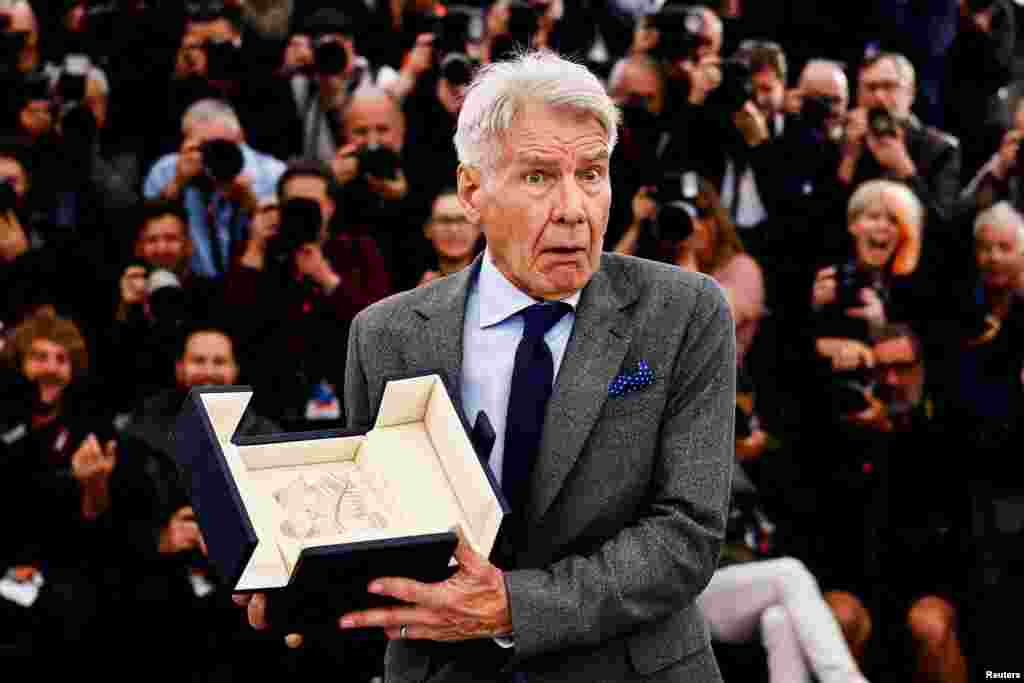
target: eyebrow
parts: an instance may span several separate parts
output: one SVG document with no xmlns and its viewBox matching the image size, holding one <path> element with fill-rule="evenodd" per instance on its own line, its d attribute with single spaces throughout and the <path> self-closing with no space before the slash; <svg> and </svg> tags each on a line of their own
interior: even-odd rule
<svg viewBox="0 0 1024 683">
<path fill-rule="evenodd" d="M 525 153 L 518 158 L 517 162 L 522 165 L 551 166 L 557 166 L 559 162 L 556 158 L 550 157 L 546 157 L 533 153 Z M 582 155 L 581 160 L 585 162 L 591 163 L 608 160 L 610 156 L 606 148 L 601 150 Z"/>
</svg>

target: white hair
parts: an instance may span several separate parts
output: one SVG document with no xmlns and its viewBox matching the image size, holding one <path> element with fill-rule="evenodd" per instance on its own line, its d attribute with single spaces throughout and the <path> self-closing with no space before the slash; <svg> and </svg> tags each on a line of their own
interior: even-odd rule
<svg viewBox="0 0 1024 683">
<path fill-rule="evenodd" d="M 470 85 L 460 114 L 454 140 L 460 163 L 480 169 L 493 170 L 497 165 L 502 144 L 517 115 L 530 103 L 539 103 L 554 108 L 565 108 L 593 115 L 606 131 L 609 156 L 617 142 L 617 128 L 622 116 L 599 79 L 585 67 L 546 50 L 539 50 L 520 54 L 506 61 L 492 63 L 481 68 Z"/>
<path fill-rule="evenodd" d="M 1016 229 L 1018 251 L 1024 253 L 1024 218 L 1008 201 L 1001 201 L 979 213 L 974 222 L 973 234 L 976 239 L 982 228 L 987 226 L 1012 227 Z"/>
<path fill-rule="evenodd" d="M 910 188 L 904 184 L 886 179 L 875 179 L 864 182 L 855 190 L 848 203 L 848 220 L 850 224 L 854 223 L 870 208 L 879 204 L 885 205 L 897 214 L 899 220 L 917 228 L 922 227 L 925 214 L 924 209 L 920 201 Z M 886 205 L 886 199 L 896 202 L 896 206 Z"/>
<path fill-rule="evenodd" d="M 209 123 L 220 123 L 239 133 L 243 132 L 242 127 L 239 119 L 231 105 L 222 100 L 208 98 L 197 101 L 188 108 L 182 118 L 182 131 L 187 135 L 189 129 L 198 124 Z"/>
</svg>

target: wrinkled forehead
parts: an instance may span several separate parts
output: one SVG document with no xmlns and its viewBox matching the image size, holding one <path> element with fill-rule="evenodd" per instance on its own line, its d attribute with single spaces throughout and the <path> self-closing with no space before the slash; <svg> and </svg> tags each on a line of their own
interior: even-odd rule
<svg viewBox="0 0 1024 683">
<path fill-rule="evenodd" d="M 506 163 L 531 160 L 539 157 L 569 153 L 580 159 L 596 160 L 607 159 L 609 152 L 609 136 L 599 117 L 593 112 L 569 106 L 555 107 L 538 103 L 526 103 L 516 113 L 508 130 L 498 136 L 502 161 Z"/>
<path fill-rule="evenodd" d="M 990 222 L 982 225 L 978 230 L 977 240 L 981 242 L 992 243 L 1004 242 L 1012 244 L 1018 247 L 1024 247 L 1024 243 L 1022 243 L 1021 227 L 1012 223 L 1004 222 Z"/>
<path fill-rule="evenodd" d="M 894 60 L 889 58 L 884 58 L 866 67 L 861 71 L 860 78 L 861 82 L 896 81 L 902 84 L 905 84 L 901 73 Z"/>
</svg>

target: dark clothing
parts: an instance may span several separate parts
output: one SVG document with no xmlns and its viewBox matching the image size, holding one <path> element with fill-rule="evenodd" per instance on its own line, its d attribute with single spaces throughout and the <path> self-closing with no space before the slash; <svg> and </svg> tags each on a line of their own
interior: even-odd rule
<svg viewBox="0 0 1024 683">
<path fill-rule="evenodd" d="M 261 412 L 289 425 L 299 419 L 314 387 L 324 379 L 340 391 L 343 382 L 348 326 L 357 312 L 391 292 L 390 281 L 379 252 L 370 236 L 342 233 L 329 240 L 323 247 L 324 256 L 341 279 L 337 289 L 329 295 L 306 280 L 298 281 L 288 272 L 268 266 L 268 270 L 258 271 L 238 264 L 228 275 L 225 297 L 241 365 L 247 368 L 257 390 L 254 399 Z"/>
<path fill-rule="evenodd" d="M 410 184 L 410 200 L 425 221 L 430 215 L 432 202 L 442 190 L 455 187 L 457 182 L 458 157 L 452 141 L 455 132 L 457 120 L 455 116 L 448 112 L 437 98 L 437 79 L 423 77 L 412 94 L 405 101 L 403 107 L 408 124 L 403 152 L 406 174 Z"/>
</svg>

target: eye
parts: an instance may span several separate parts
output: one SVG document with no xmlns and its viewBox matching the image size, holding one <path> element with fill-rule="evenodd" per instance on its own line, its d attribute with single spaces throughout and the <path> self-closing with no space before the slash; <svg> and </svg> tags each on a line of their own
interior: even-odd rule
<svg viewBox="0 0 1024 683">
<path fill-rule="evenodd" d="M 526 174 L 524 177 L 525 182 L 529 185 L 539 185 L 543 183 L 547 177 L 545 173 L 541 171 L 533 171 Z"/>
<path fill-rule="evenodd" d="M 603 170 L 597 167 L 591 167 L 593 168 L 586 169 L 580 172 L 579 177 L 585 182 L 597 182 L 603 177 Z"/>
</svg>

